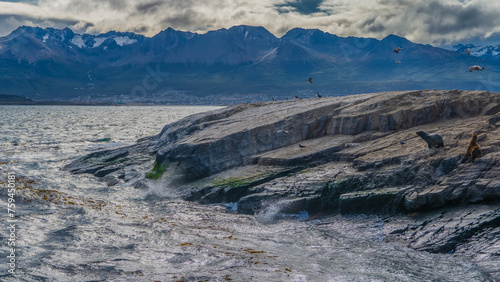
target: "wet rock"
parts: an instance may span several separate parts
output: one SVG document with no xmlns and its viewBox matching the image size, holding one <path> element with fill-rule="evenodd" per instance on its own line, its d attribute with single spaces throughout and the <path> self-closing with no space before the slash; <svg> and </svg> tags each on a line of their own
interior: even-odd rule
<svg viewBox="0 0 500 282">
<path fill-rule="evenodd" d="M 105 182 L 107 185 L 108 186 L 114 186 L 120 182 L 118 178 L 116 176 L 112 175 L 108 175 L 106 176 L 101 178 L 101 181 Z"/>
<path fill-rule="evenodd" d="M 493 117 L 488 120 L 489 124 L 497 126 L 500 126 L 500 116 L 495 116 Z"/>
<path fill-rule="evenodd" d="M 307 198 L 295 198 L 293 199 L 283 200 L 279 202 L 280 206 L 280 212 L 281 212 L 285 214 L 297 214 L 307 209 L 306 208 Z"/>
<path fill-rule="evenodd" d="M 151 160 L 152 157 L 149 151 L 148 144 L 150 137 L 145 141 L 129 146 L 111 150 L 98 151 L 80 158 L 66 165 L 63 169 L 76 174 L 87 173 L 91 173 L 98 177 L 102 177 L 115 172 L 120 175 L 125 175 L 125 170 L 134 165 L 143 165 Z"/>
<path fill-rule="evenodd" d="M 216 187 L 215 187 L 211 189 L 206 193 L 206 194 L 201 197 L 199 201 L 202 203 L 204 203 L 223 202 L 224 196 L 224 190 Z"/>
<path fill-rule="evenodd" d="M 132 186 L 137 189 L 148 189 L 149 187 L 147 182 L 144 178 L 143 180 L 139 180 L 134 183 L 133 184 Z"/>
<path fill-rule="evenodd" d="M 140 170 L 136 169 L 133 166 L 132 168 L 126 167 L 124 170 L 123 176 L 123 180 L 126 182 L 128 182 L 135 179 L 140 179 L 138 178 L 144 177 L 144 172 L 143 174 Z"/>
<path fill-rule="evenodd" d="M 239 213 L 246 214 L 254 214 L 259 212 L 263 208 L 264 204 L 265 203 L 269 203 L 269 201 L 276 201 L 276 198 L 271 194 L 257 193 L 259 194 L 253 194 L 242 197 L 238 202 L 237 212 Z"/>
<path fill-rule="evenodd" d="M 339 213 L 359 213 L 359 211 L 363 211 L 363 213 L 367 213 L 390 214 L 401 210 L 401 206 L 403 198 L 403 194 L 410 188 L 401 188 L 388 188 L 367 190 L 341 194 L 339 198 Z"/>
</svg>

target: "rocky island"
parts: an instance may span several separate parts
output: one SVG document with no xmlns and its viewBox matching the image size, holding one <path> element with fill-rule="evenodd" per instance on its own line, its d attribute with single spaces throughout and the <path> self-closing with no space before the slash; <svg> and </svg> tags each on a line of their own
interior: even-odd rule
<svg viewBox="0 0 500 282">
<path fill-rule="evenodd" d="M 500 94 L 480 91 L 439 90 L 423 90 L 365 94 L 351 96 L 241 104 L 205 113 L 193 115 L 168 125 L 157 135 L 139 140 L 132 146 L 96 152 L 75 160 L 64 168 L 73 173 L 91 173 L 111 186 L 123 182 L 144 190 L 152 183 L 159 183 L 183 199 L 205 203 L 237 203 L 237 212 L 253 214 L 271 204 L 278 203 L 282 213 L 297 213 L 305 210 L 312 217 L 335 214 L 378 214 L 383 220 L 386 241 L 433 253 L 454 253 L 475 262 L 495 279 L 500 278 Z M 473 131 L 477 134 L 477 142 L 481 150 L 481 156 L 473 161 L 464 158 Z M 418 135 L 418 131 L 441 135 L 445 147 L 432 148 Z"/>
</svg>

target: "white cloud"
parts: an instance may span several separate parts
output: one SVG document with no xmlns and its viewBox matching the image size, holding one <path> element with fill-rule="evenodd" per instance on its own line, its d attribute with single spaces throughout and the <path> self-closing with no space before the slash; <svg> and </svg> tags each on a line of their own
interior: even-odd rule
<svg viewBox="0 0 500 282">
<path fill-rule="evenodd" d="M 123 0 L 39 0 L 37 4 L 31 4 L 0 2 L 0 35 L 4 35 L 21 24 L 59 27 L 66 25 L 79 32 L 98 33 L 114 30 L 136 32 L 151 36 L 168 27 L 181 30 L 200 32 L 242 24 L 263 26 L 279 37 L 293 27 L 316 28 L 342 36 L 356 36 L 382 38 L 390 34 L 396 34 L 420 43 L 443 44 L 497 36 L 500 32 L 500 5 L 499 1 L 476 0 L 334 0 L 252 0 L 149 0 L 145 1 Z"/>
</svg>

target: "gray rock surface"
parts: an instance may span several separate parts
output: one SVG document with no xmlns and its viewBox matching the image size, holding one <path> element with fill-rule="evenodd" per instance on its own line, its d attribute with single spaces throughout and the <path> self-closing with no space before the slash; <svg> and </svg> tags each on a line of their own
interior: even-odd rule
<svg viewBox="0 0 500 282">
<path fill-rule="evenodd" d="M 376 213 L 384 217 L 387 240 L 403 244 L 419 250 L 444 253 L 456 253 L 470 258 L 482 266 L 496 279 L 500 279 L 500 166 L 500 126 L 498 119 L 500 112 L 500 94 L 477 91 L 425 91 L 414 91 L 376 93 L 351 96 L 238 105 L 206 113 L 194 115 L 165 126 L 159 135 L 141 140 L 133 146 L 94 153 L 76 160 L 64 168 L 74 173 L 92 173 L 111 186 L 123 181 L 144 189 L 151 181 L 160 181 L 185 199 L 207 203 L 238 202 L 238 212 L 252 214 L 257 213 L 272 204 L 277 204 L 283 213 L 297 213 L 304 210 L 311 214 L 352 213 Z M 477 132 L 483 155 L 473 163 L 461 161 L 473 131 Z M 427 149 L 427 144 L 415 133 L 421 130 L 442 135 L 445 147 Z M 147 180 L 144 175 L 153 168 L 154 161 L 167 167 L 160 180 Z"/>
</svg>

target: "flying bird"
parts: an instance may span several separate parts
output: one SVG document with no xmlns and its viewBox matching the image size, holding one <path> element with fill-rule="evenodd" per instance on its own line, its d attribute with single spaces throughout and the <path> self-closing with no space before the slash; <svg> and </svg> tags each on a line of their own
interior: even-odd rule
<svg viewBox="0 0 500 282">
<path fill-rule="evenodd" d="M 398 52 L 404 48 L 398 47 L 396 47 L 393 51 L 393 52 L 398 53 L 400 53 Z"/>
<path fill-rule="evenodd" d="M 317 92 L 317 96 L 318 98 L 322 98 L 322 96 L 318 93 L 320 92 Z"/>
<path fill-rule="evenodd" d="M 471 72 L 475 70 L 480 71 L 482 71 L 486 68 L 476 65 L 469 67 L 469 72 Z"/>
<path fill-rule="evenodd" d="M 465 49 L 465 53 L 469 54 L 470 56 L 470 51 L 467 49 Z"/>
<path fill-rule="evenodd" d="M 312 81 L 312 77 L 310 77 L 308 81 L 305 82 L 308 83 L 312 83 L 310 84 L 314 83 Z"/>
</svg>

